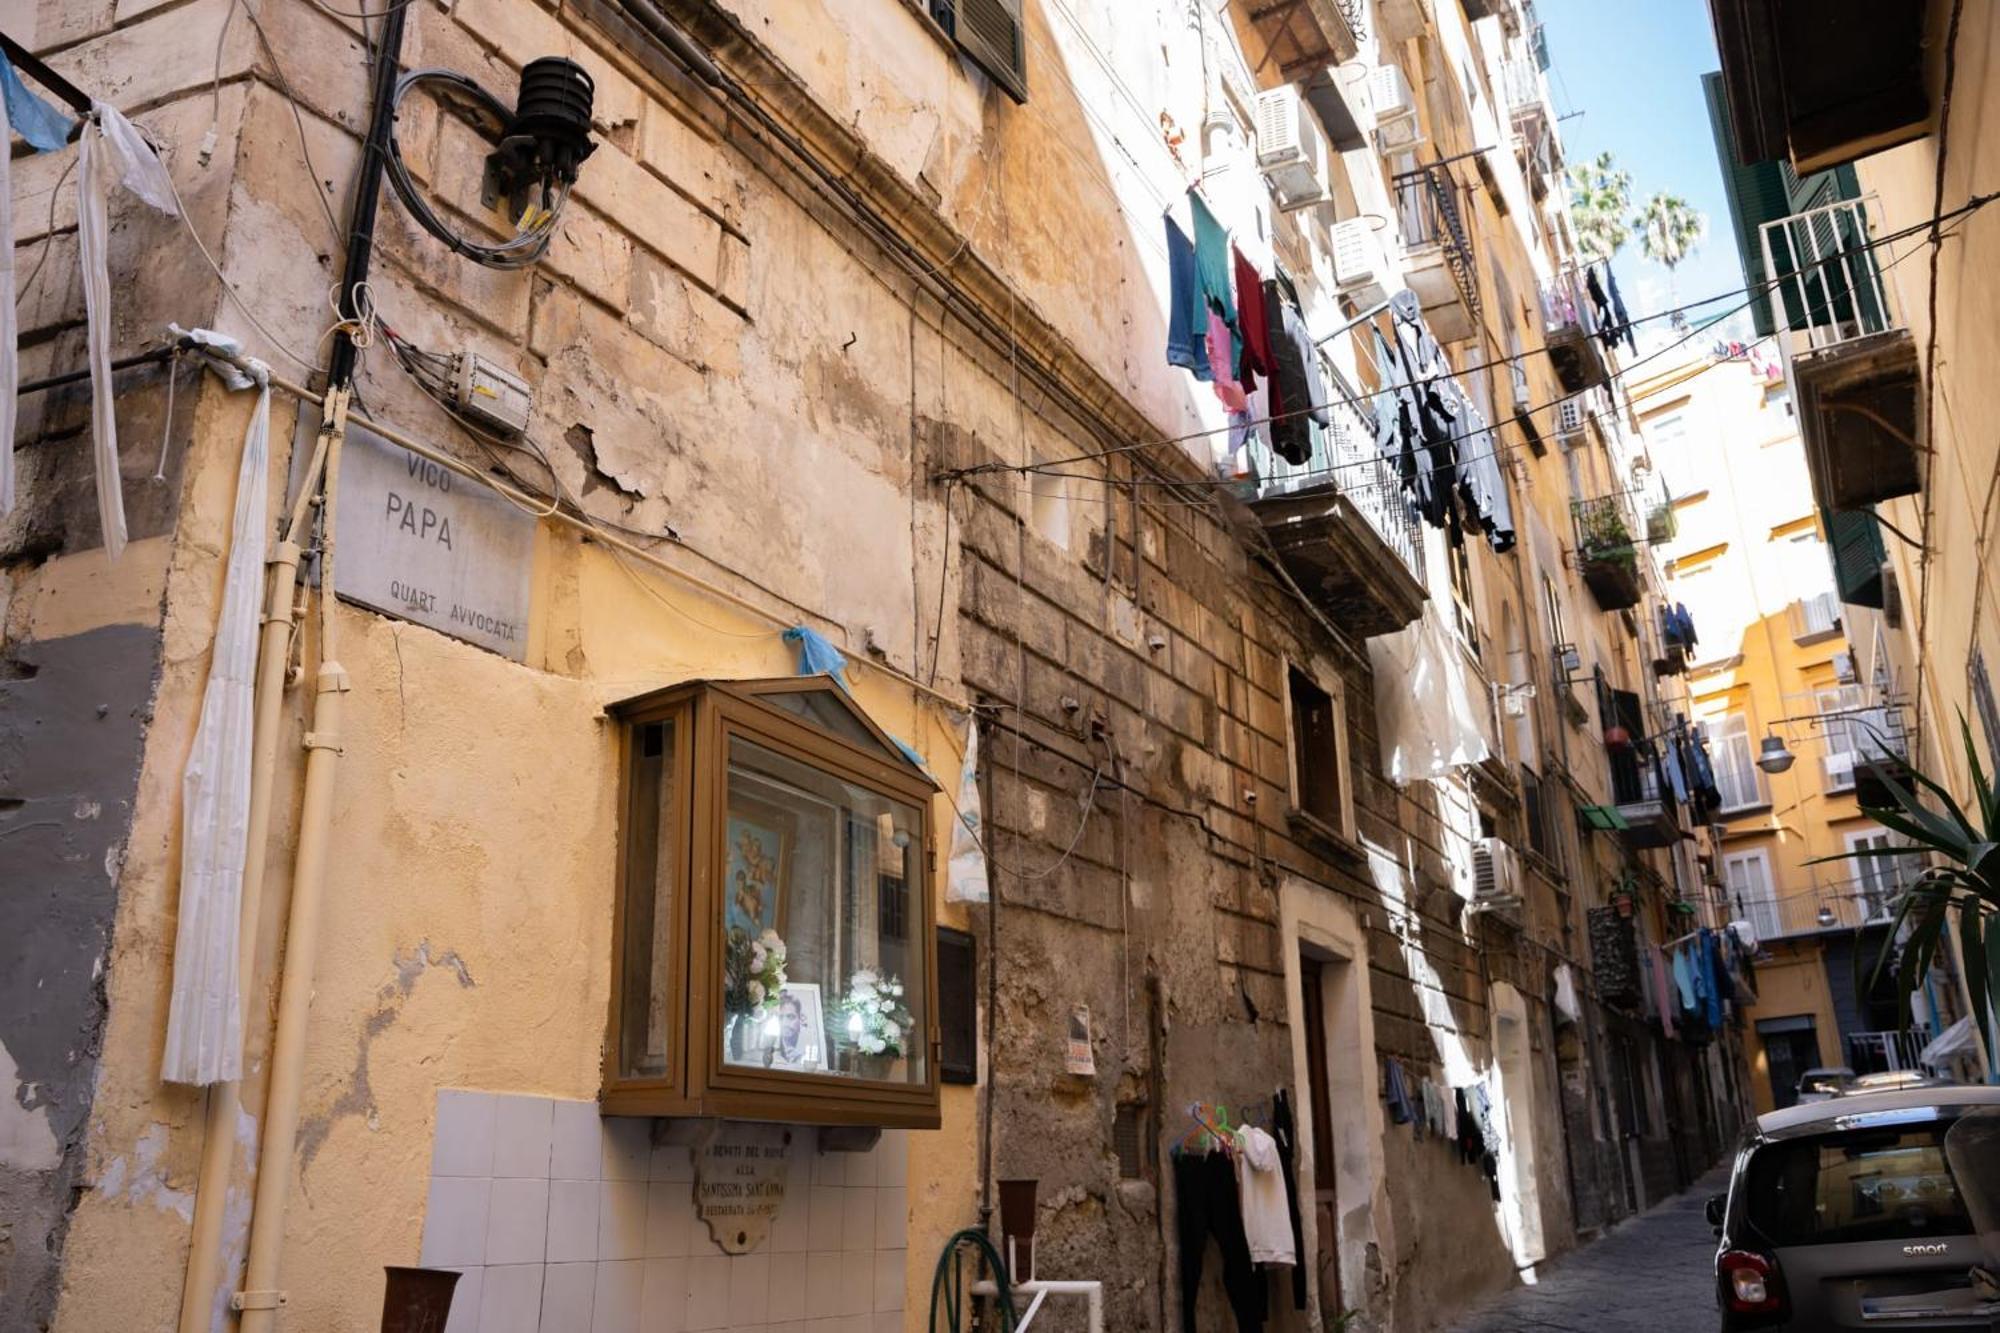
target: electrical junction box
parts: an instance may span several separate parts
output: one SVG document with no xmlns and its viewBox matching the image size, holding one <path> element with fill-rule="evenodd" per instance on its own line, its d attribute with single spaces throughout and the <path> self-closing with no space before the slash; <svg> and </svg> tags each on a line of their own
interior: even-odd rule
<svg viewBox="0 0 2000 1333">
<path fill-rule="evenodd" d="M 498 433 L 510 436 L 522 434 L 527 428 L 533 397 L 527 383 L 490 360 L 470 351 L 463 351 L 453 358 L 453 393 L 455 404 L 461 412 Z"/>
</svg>

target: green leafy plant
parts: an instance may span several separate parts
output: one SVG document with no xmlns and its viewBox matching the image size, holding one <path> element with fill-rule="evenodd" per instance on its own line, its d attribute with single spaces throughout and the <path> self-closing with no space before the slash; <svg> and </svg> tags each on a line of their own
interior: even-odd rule
<svg viewBox="0 0 2000 1333">
<path fill-rule="evenodd" d="M 861 1054 L 896 1057 L 904 1054 L 914 1020 L 903 1000 L 904 986 L 900 978 L 869 968 L 854 972 L 837 1013 L 837 1031 Z"/>
<path fill-rule="evenodd" d="M 1581 542 L 1585 560 L 1636 563 L 1636 556 L 1630 530 L 1615 507 L 1611 505 L 1594 503 L 1580 511 Z"/>
<path fill-rule="evenodd" d="M 1871 977 L 1876 981 L 1892 968 L 1904 1026 L 1909 1024 L 1910 997 L 1921 989 L 1949 929 L 1956 929 L 1977 1032 L 1983 1047 L 1989 1045 L 1986 1019 L 1990 997 L 2000 996 L 2000 803 L 1977 752 L 1969 724 L 1961 714 L 1959 720 L 1973 790 L 1970 814 L 1943 785 L 1908 765 L 1886 758 L 1887 745 L 1862 765 L 1894 797 L 1894 806 L 1863 805 L 1863 812 L 1907 841 L 1906 847 L 1860 848 L 1820 861 L 1893 857 L 1931 859 L 1895 902 L 1893 928 L 1886 934 Z M 1909 784 L 1899 780 L 1891 765 L 1908 775 Z"/>
</svg>

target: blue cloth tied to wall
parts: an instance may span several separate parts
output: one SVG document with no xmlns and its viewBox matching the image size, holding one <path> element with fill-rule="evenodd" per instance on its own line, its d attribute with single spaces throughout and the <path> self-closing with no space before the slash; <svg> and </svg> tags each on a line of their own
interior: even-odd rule
<svg viewBox="0 0 2000 1333">
<path fill-rule="evenodd" d="M 0 98 L 4 98 L 8 123 L 23 139 L 40 152 L 54 152 L 66 146 L 76 122 L 27 88 L 5 55 L 0 53 Z"/>
<path fill-rule="evenodd" d="M 802 676 L 820 674 L 828 676 L 842 692 L 852 697 L 852 691 L 844 674 L 846 659 L 843 653 L 824 636 L 804 625 L 797 625 L 782 631 L 782 639 L 798 648 L 800 661 L 798 674 Z M 910 745 L 890 734 L 888 738 L 908 761 L 922 771 L 928 772 L 925 760 Z"/>
</svg>

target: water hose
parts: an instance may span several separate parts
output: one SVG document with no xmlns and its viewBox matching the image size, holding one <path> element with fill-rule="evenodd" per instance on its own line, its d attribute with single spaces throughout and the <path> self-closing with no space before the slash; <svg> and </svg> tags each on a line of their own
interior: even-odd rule
<svg viewBox="0 0 2000 1333">
<path fill-rule="evenodd" d="M 960 1333 L 960 1315 L 965 1289 L 961 1263 L 961 1251 L 969 1247 L 976 1251 L 992 1272 L 1002 1333 L 1012 1333 L 1017 1317 L 1007 1268 L 989 1237 L 982 1230 L 967 1228 L 952 1234 L 941 1253 L 934 1273 L 929 1312 L 929 1333 L 941 1333 L 938 1315 L 939 1297 L 945 1297 L 946 1320 L 942 1333 Z"/>
</svg>

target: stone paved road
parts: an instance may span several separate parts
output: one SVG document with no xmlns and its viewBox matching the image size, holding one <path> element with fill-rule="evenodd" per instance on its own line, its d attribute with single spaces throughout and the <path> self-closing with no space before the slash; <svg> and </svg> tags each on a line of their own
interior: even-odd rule
<svg viewBox="0 0 2000 1333">
<path fill-rule="evenodd" d="M 1706 1198 L 1727 1188 L 1727 1170 L 1716 1170 L 1694 1184 L 1689 1190 L 1610 1232 L 1607 1236 L 1542 1268 L 1536 1285 L 1517 1288 L 1470 1311 L 1452 1333 L 1713 1333 L 1719 1323 L 1713 1295 L 1712 1261 L 1715 1241 L 1703 1214 Z"/>
</svg>

